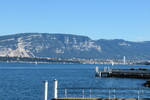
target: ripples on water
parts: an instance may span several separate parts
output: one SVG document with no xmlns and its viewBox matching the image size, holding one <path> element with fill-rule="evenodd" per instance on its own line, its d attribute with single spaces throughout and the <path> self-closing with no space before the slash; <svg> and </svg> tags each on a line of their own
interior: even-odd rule
<svg viewBox="0 0 150 100">
<path fill-rule="evenodd" d="M 106 97 L 110 96 L 113 97 L 114 89 L 108 90 L 107 89 L 103 90 L 99 88 L 121 88 L 119 89 L 128 88 L 137 88 L 150 89 L 141 85 L 147 80 L 143 79 L 139 79 L 123 78 L 95 78 L 95 66 L 99 66 L 102 70 L 104 66 L 109 66 L 110 68 L 110 65 L 93 65 L 85 64 L 87 65 L 77 64 L 52 64 L 40 63 L 36 65 L 37 64 L 31 63 L 0 63 L 0 100 L 42 100 L 43 98 L 43 81 L 48 79 L 49 83 L 49 99 L 51 99 L 53 94 L 52 92 L 53 84 L 53 79 L 57 79 L 58 81 L 58 87 L 61 88 L 87 88 L 83 91 L 85 92 L 85 96 L 89 96 L 90 91 L 89 88 L 95 88 L 97 89 L 91 91 L 93 92 L 92 96 Z M 134 66 L 136 65 L 128 66 L 122 65 L 117 65 L 113 67 L 120 68 L 133 68 L 133 67 L 137 68 L 142 67 L 146 68 L 150 66 Z M 63 98 L 64 94 L 64 90 L 60 90 L 59 93 L 63 93 L 58 96 Z M 81 96 L 83 90 L 82 89 L 80 90 L 76 90 L 76 92 L 79 92 L 78 96 Z M 132 97 L 137 97 L 136 91 L 134 95 L 131 95 Z M 105 92 L 105 94 L 100 93 L 100 90 Z M 70 94 L 70 96 L 76 96 L 78 95 L 72 94 L 74 95 Z M 146 95 L 145 97 L 150 97 L 150 95 Z M 130 95 L 126 95 L 125 97 L 129 97 Z M 128 89 L 123 91 L 128 92 Z M 116 98 L 117 96 L 117 91 L 115 91 L 116 93 Z M 110 92 L 111 93 L 109 96 L 109 90 Z"/>
</svg>

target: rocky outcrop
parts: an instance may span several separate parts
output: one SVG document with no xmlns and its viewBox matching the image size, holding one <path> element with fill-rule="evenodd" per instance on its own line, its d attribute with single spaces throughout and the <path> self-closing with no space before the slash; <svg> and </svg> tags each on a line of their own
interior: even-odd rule
<svg viewBox="0 0 150 100">
<path fill-rule="evenodd" d="M 150 87 L 150 80 L 147 80 L 145 84 L 144 82 L 144 86 L 146 87 Z"/>
<path fill-rule="evenodd" d="M 100 45 L 97 45 L 94 41 L 87 37 L 83 36 L 72 35 L 62 34 L 52 34 L 42 33 L 44 34 L 36 33 L 21 33 L 23 34 L 18 34 L 6 36 L 1 36 L 0 39 L 0 56 L 9 56 L 14 57 L 12 56 L 27 57 L 60 57 L 64 58 L 77 57 L 82 57 L 82 53 L 87 55 L 88 55 L 88 53 L 95 51 L 95 52 L 100 53 L 102 52 L 101 49 Z"/>
</svg>

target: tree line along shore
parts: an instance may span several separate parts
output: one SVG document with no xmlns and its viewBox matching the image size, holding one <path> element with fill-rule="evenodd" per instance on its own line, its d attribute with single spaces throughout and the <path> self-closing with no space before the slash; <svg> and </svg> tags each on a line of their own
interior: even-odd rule
<svg viewBox="0 0 150 100">
<path fill-rule="evenodd" d="M 66 63 L 70 64 L 68 63 L 77 64 L 124 64 L 123 61 L 124 60 L 114 59 L 116 60 L 108 59 L 89 59 L 73 58 L 67 59 L 57 58 L 41 57 L 0 57 L 0 62 L 30 62 L 35 63 L 33 62 L 40 63 Z M 150 61 L 132 61 L 134 60 L 130 61 L 128 59 L 125 63 L 125 64 L 130 65 L 138 65 L 136 64 L 141 65 L 150 65 Z"/>
</svg>

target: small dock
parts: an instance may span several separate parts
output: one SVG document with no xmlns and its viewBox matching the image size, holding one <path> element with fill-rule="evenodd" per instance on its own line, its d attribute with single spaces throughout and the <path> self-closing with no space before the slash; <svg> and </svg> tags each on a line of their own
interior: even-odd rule
<svg viewBox="0 0 150 100">
<path fill-rule="evenodd" d="M 95 70 L 96 71 L 95 76 L 98 77 L 115 77 L 130 78 L 136 78 L 149 79 L 150 77 L 150 69 L 141 68 L 137 69 L 132 68 L 130 69 L 113 69 L 109 67 L 104 67 L 104 70 L 103 71 L 99 71 L 99 69 L 97 66 Z"/>
</svg>

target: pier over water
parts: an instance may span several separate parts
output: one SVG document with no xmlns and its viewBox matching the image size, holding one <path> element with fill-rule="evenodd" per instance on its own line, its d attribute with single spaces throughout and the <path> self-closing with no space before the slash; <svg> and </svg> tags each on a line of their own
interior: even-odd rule
<svg viewBox="0 0 150 100">
<path fill-rule="evenodd" d="M 96 70 L 95 76 L 98 77 L 116 77 L 131 78 L 136 78 L 149 79 L 150 77 L 150 69 L 141 68 L 137 69 L 132 68 L 130 69 L 113 69 L 109 67 L 104 67 L 104 70 L 103 71 L 99 71 L 98 67 L 96 67 L 95 72 Z"/>
</svg>

